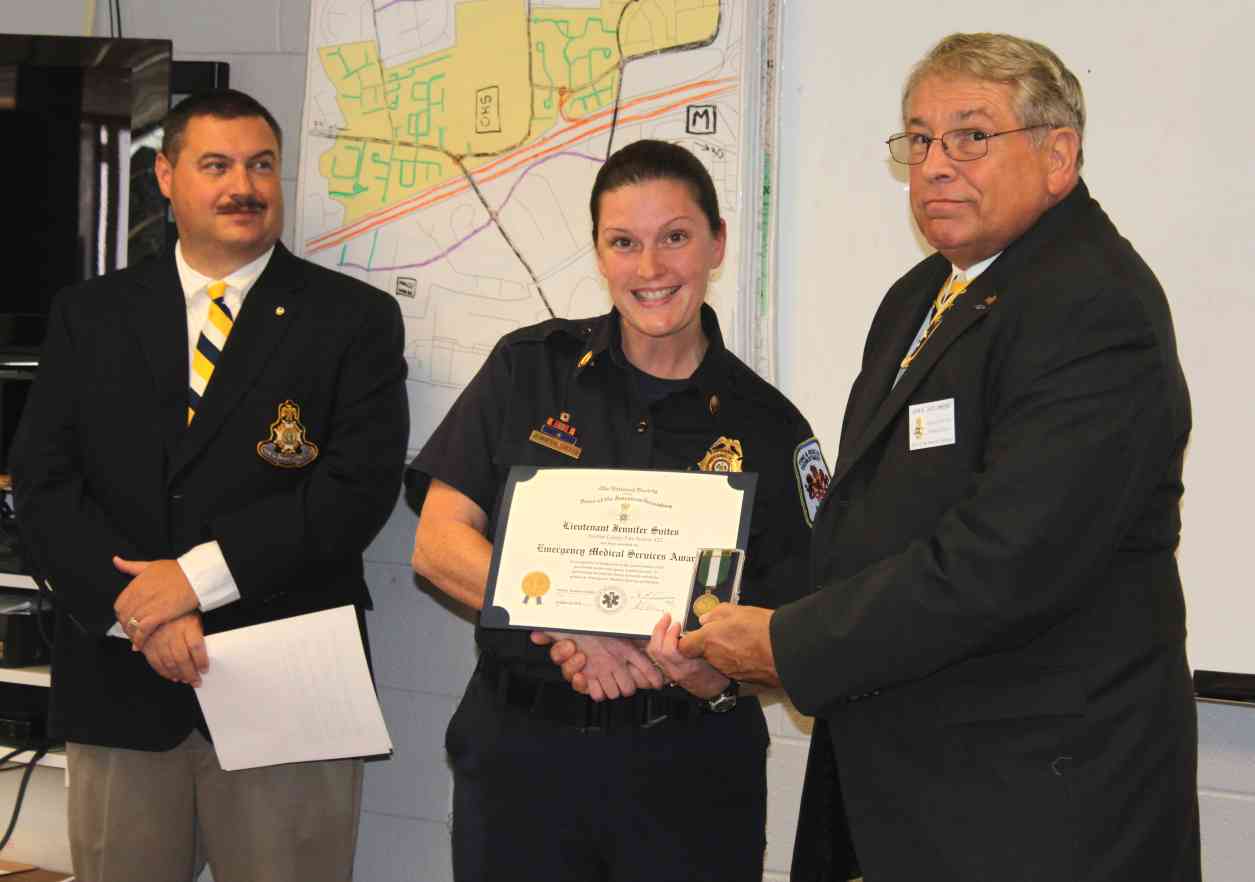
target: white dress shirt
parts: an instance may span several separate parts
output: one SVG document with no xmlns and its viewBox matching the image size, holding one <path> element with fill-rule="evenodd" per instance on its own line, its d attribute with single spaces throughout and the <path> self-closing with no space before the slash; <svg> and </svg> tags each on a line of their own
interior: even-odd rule
<svg viewBox="0 0 1255 882">
<path fill-rule="evenodd" d="M 956 280 L 965 281 L 969 285 L 997 259 L 1002 252 L 1000 252 L 975 264 L 964 270 L 952 265 L 952 274 L 946 285 L 953 285 Z M 935 306 L 935 301 L 934 306 L 929 310 L 911 343 L 908 347 L 904 356 L 914 351 L 925 333 L 932 319 Z M 895 386 L 907 368 L 899 368 L 892 385 Z"/>
<path fill-rule="evenodd" d="M 220 279 L 205 276 L 190 266 L 184 258 L 180 242 L 175 246 L 175 260 L 186 303 L 189 378 L 196 346 L 203 326 L 207 320 L 210 298 L 207 287 L 215 281 L 226 281 L 225 301 L 234 319 L 238 319 L 247 294 L 267 265 L 273 252 L 273 246 L 256 259 Z M 211 540 L 194 547 L 179 557 L 177 561 L 197 596 L 200 611 L 206 612 L 239 600 L 240 594 L 218 542 Z M 109 635 L 129 639 L 118 623 L 109 630 Z"/>
</svg>

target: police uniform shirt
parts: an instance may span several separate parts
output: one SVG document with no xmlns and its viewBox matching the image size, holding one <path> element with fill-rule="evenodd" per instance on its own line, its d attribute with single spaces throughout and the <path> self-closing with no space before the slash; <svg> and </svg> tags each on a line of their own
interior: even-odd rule
<svg viewBox="0 0 1255 882">
<path fill-rule="evenodd" d="M 688 380 L 658 386 L 657 378 L 646 378 L 646 395 L 642 396 L 640 374 L 622 355 L 618 312 L 586 320 L 554 319 L 510 333 L 502 338 L 408 469 L 407 480 L 411 501 L 419 510 L 431 477 L 463 493 L 489 514 L 488 540 L 495 534 L 498 505 L 510 468 L 515 465 L 692 470 L 724 439 L 740 443 L 742 471 L 759 473 L 740 602 L 772 608 L 806 594 L 810 526 L 804 475 L 799 479 L 797 452 L 812 439 L 811 429 L 795 406 L 724 347 L 715 311 L 703 304 L 701 318 L 709 346 L 700 366 Z M 531 645 L 527 631 L 476 628 L 479 647 L 498 658 L 535 665 L 533 676 L 558 679 L 561 671 L 549 661 L 547 648 Z M 550 418 L 565 425 L 580 450 L 579 460 L 529 439 Z"/>
</svg>

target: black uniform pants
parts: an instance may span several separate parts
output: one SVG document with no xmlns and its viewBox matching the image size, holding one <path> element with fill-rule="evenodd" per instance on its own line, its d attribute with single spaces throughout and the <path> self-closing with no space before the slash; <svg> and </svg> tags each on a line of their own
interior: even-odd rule
<svg viewBox="0 0 1255 882">
<path fill-rule="evenodd" d="M 693 713 L 688 720 L 669 719 L 648 727 L 627 724 L 599 732 L 582 732 L 572 724 L 545 719 L 503 702 L 500 689 L 484 675 L 477 672 L 450 723 L 445 741 L 454 777 L 453 844 L 454 877 L 459 882 L 516 882 L 530 879 L 565 882 L 761 882 L 765 847 L 766 751 L 769 736 L 757 699 L 744 699 L 728 714 Z"/>
</svg>

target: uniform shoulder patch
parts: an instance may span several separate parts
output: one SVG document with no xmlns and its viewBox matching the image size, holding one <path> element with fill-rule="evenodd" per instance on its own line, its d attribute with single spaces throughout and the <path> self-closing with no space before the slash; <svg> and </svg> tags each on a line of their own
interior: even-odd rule
<svg viewBox="0 0 1255 882">
<path fill-rule="evenodd" d="M 813 525 L 817 511 L 827 494 L 830 480 L 830 474 L 817 439 L 812 436 L 797 446 L 794 455 L 794 471 L 803 512 L 808 525 Z"/>
</svg>

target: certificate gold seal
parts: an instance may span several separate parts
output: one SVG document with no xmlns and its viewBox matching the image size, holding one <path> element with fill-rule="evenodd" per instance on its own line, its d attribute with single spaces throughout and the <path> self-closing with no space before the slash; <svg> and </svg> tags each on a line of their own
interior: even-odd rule
<svg viewBox="0 0 1255 882">
<path fill-rule="evenodd" d="M 527 603 L 529 598 L 534 598 L 537 604 L 541 605 L 541 598 L 549 591 L 551 584 L 549 577 L 542 571 L 533 571 L 526 574 L 522 580 L 522 590 L 524 594 L 523 604 Z"/>
<path fill-rule="evenodd" d="M 694 600 L 692 607 L 694 615 L 700 617 L 712 611 L 719 605 L 720 599 L 713 594 L 708 592 L 704 593 Z"/>
</svg>

